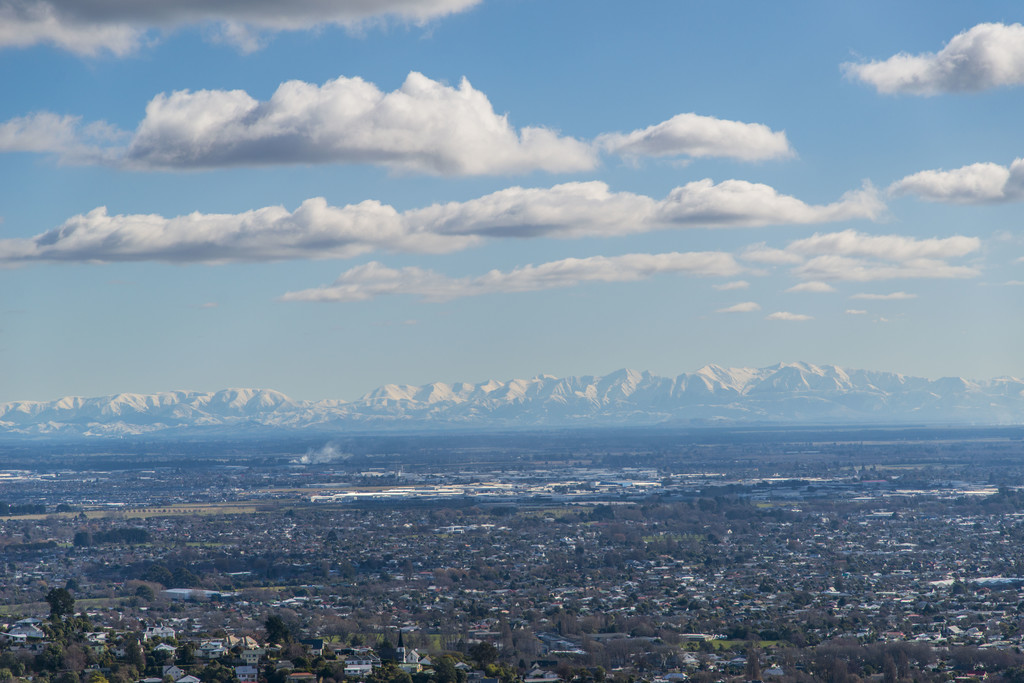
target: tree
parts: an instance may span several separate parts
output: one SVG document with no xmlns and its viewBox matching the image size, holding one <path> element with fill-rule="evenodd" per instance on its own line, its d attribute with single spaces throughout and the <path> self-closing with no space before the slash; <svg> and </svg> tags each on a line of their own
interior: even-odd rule
<svg viewBox="0 0 1024 683">
<path fill-rule="evenodd" d="M 235 679 L 235 674 L 231 669 L 217 662 L 212 662 L 202 669 L 198 676 L 202 681 L 210 683 L 232 683 Z"/>
<path fill-rule="evenodd" d="M 392 662 L 385 662 L 379 667 L 375 668 L 367 679 L 367 683 L 412 683 L 412 678 L 408 673 L 400 669 Z"/>
<path fill-rule="evenodd" d="M 444 655 L 434 662 L 434 666 L 435 678 L 438 683 L 461 683 L 465 676 L 465 673 L 455 668 L 456 660 L 449 655 Z"/>
<path fill-rule="evenodd" d="M 79 645 L 72 645 L 64 650 L 63 659 L 65 668 L 72 672 L 78 672 L 85 668 L 87 661 L 87 656 L 84 650 Z M 74 683 L 79 683 L 76 676 Z"/>
<path fill-rule="evenodd" d="M 140 643 L 136 638 L 131 638 L 127 644 L 126 653 L 126 658 L 128 663 L 140 671 L 144 671 L 146 666 L 146 656 Z"/>
<path fill-rule="evenodd" d="M 754 641 L 748 645 L 746 656 L 747 659 L 745 672 L 747 680 L 761 680 L 760 655 L 760 648 L 758 642 Z"/>
<path fill-rule="evenodd" d="M 883 661 L 883 683 L 896 683 L 898 676 L 897 666 L 894 660 L 890 654 L 886 654 Z"/>
<path fill-rule="evenodd" d="M 185 567 L 180 567 L 173 573 L 172 578 L 173 582 L 179 586 L 186 587 L 196 587 L 200 585 L 200 580 L 198 576 Z"/>
<path fill-rule="evenodd" d="M 280 615 L 269 615 L 265 623 L 265 627 L 267 635 L 267 640 L 272 643 L 283 643 L 291 640 L 291 634 L 289 629 Z"/>
<path fill-rule="evenodd" d="M 143 579 L 151 582 L 158 583 L 166 587 L 172 584 L 174 580 L 173 576 L 170 571 L 166 566 L 159 564 L 153 564 L 143 574 Z"/>
<path fill-rule="evenodd" d="M 50 604 L 50 618 L 54 620 L 59 620 L 66 616 L 70 616 L 74 614 L 74 599 L 70 592 L 64 588 L 53 588 L 46 594 L 45 599 Z"/>
<path fill-rule="evenodd" d="M 63 667 L 64 653 L 63 647 L 58 643 L 51 643 L 46 646 L 43 652 L 36 656 L 36 666 L 41 670 L 54 672 L 58 671 Z"/>
<path fill-rule="evenodd" d="M 468 651 L 469 656 L 478 663 L 481 668 L 485 667 L 489 664 L 497 660 L 499 653 L 496 647 L 492 644 L 488 642 L 480 642 L 471 646 Z"/>
<path fill-rule="evenodd" d="M 183 646 L 178 649 L 178 663 L 185 665 L 193 664 L 195 660 L 195 647 L 192 643 L 186 642 Z"/>
</svg>

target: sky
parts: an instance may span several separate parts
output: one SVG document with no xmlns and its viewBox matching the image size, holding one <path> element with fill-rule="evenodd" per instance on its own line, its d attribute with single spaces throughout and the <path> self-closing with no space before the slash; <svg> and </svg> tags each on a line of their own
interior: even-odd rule
<svg viewBox="0 0 1024 683">
<path fill-rule="evenodd" d="M 1024 376 L 1024 135 L 1024 11 L 1018 2 L 759 2 L 651 0 L 638 6 L 589 0 L 164 0 L 0 0 L 0 401 L 234 387 L 270 387 L 298 399 L 354 399 L 382 384 L 600 374 L 627 367 L 670 376 L 705 366 L 758 367 L 795 360 L 932 377 Z"/>
</svg>

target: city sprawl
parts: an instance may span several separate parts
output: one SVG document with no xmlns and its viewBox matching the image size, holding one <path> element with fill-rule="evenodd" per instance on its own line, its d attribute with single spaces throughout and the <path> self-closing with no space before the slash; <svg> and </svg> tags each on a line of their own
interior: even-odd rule
<svg viewBox="0 0 1024 683">
<path fill-rule="evenodd" d="M 5 514 L 0 525 L 4 641 L 0 677 L 71 683 L 101 676 L 114 683 L 144 680 L 215 683 L 367 680 L 381 682 L 676 680 L 1021 680 L 1024 675 L 1024 477 L 1014 465 L 1024 448 L 1019 429 L 672 434 L 621 432 L 353 439 L 320 447 L 261 443 L 222 445 L 203 458 L 193 456 L 204 444 L 157 444 L 144 460 L 113 451 L 42 453 L 29 444 L 11 448 L 8 461 L 19 465 L 0 474 Z"/>
</svg>

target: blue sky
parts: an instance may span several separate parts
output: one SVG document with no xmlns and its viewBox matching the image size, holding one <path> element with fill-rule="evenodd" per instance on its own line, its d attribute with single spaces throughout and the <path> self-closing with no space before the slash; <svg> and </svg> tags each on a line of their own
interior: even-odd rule
<svg viewBox="0 0 1024 683">
<path fill-rule="evenodd" d="M 1019 3 L 649 2 L 636 9 L 619 3 L 513 0 L 258 1 L 0 0 L 0 312 L 0 401 L 244 386 L 274 387 L 296 398 L 353 398 L 381 384 L 603 373 L 625 366 L 670 375 L 706 365 L 755 366 L 798 360 L 935 377 L 1024 375 L 1024 237 L 1020 225 L 1024 186 L 1020 114 L 1024 107 L 1024 30 Z"/>
</svg>

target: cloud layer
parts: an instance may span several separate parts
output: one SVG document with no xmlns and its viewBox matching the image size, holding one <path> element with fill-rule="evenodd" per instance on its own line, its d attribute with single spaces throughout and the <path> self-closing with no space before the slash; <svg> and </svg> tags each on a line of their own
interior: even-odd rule
<svg viewBox="0 0 1024 683">
<path fill-rule="evenodd" d="M 259 47 L 260 34 L 291 30 L 303 30 L 325 25 L 352 27 L 389 18 L 420 23 L 471 8 L 481 0 L 291 0 L 178 0 L 162 2 L 131 0 L 0 0 L 0 47 L 27 47 L 40 44 L 47 44 L 85 56 L 107 53 L 122 56 L 133 52 L 146 42 L 152 30 L 173 30 L 184 26 L 214 24 L 219 27 L 217 37 L 247 50 Z"/>
<path fill-rule="evenodd" d="M 939 279 L 976 277 L 980 271 L 974 267 L 951 264 L 951 259 L 964 257 L 979 250 L 981 246 L 980 238 L 957 235 L 946 238 L 917 238 L 900 235 L 870 235 L 852 230 L 815 235 L 792 241 L 782 250 L 762 243 L 750 246 L 740 255 L 743 260 L 768 265 L 791 266 L 791 273 L 806 282 L 788 291 L 827 291 L 828 281 L 869 281 L 895 279 Z"/>
<path fill-rule="evenodd" d="M 905 177 L 889 186 L 888 191 L 895 195 L 915 195 L 923 199 L 937 202 L 969 204 L 1024 200 L 1024 159 L 1015 159 L 1008 168 L 994 163 L 977 163 L 948 171 L 940 170 L 926 170 Z"/>
<path fill-rule="evenodd" d="M 914 55 L 901 53 L 882 61 L 873 61 L 866 63 L 846 63 L 842 67 L 846 75 L 874 86 L 880 93 L 893 94 L 934 95 L 940 93 L 975 92 L 1002 86 L 1024 85 L 1024 28 L 1021 24 L 983 23 L 957 35 L 939 52 Z"/>
<path fill-rule="evenodd" d="M 45 261 L 113 262 L 128 261 L 202 262 L 265 261 L 312 258 L 346 258 L 378 250 L 430 253 L 458 251 L 488 238 L 567 238 L 620 236 L 666 229 L 748 227 L 782 224 L 811 224 L 852 219 L 874 219 L 885 209 L 871 189 L 850 192 L 829 205 L 810 205 L 763 185 L 732 179 L 717 184 L 705 178 L 674 189 L 662 200 L 631 193 L 613 192 L 602 182 L 569 183 L 546 188 L 510 188 L 469 201 L 441 204 L 403 212 L 373 200 L 336 208 L 321 198 L 308 199 L 292 212 L 278 205 L 235 214 L 191 214 L 170 218 L 154 215 L 110 215 L 104 206 L 74 217 L 54 229 L 33 237 L 0 240 L 0 263 L 12 264 Z"/>
<path fill-rule="evenodd" d="M 787 157 L 793 154 L 784 133 L 772 131 L 766 126 L 686 113 L 645 130 L 599 136 L 596 141 L 582 141 L 543 127 L 513 127 L 506 116 L 497 114 L 487 96 L 463 79 L 457 88 L 412 71 L 399 89 L 387 93 L 363 79 L 341 77 L 319 85 L 296 80 L 282 83 L 268 101 L 260 101 L 241 90 L 180 91 L 157 95 L 148 103 L 144 117 L 125 146 L 102 144 L 89 136 L 76 118 L 40 112 L 0 124 L 0 150 L 51 152 L 70 162 L 106 164 L 136 170 L 182 170 L 282 164 L 374 164 L 400 171 L 452 176 L 535 172 L 573 172 L 593 169 L 599 164 L 601 151 L 632 157 L 647 156 L 729 157 L 745 161 Z"/>
<path fill-rule="evenodd" d="M 719 252 L 676 253 L 630 254 L 614 257 L 571 258 L 535 265 L 527 265 L 507 272 L 494 270 L 477 277 L 453 278 L 432 271 L 414 267 L 395 269 L 373 262 L 355 267 L 341 274 L 332 285 L 288 293 L 279 298 L 283 301 L 328 302 L 363 301 L 386 295 L 413 294 L 427 301 L 438 302 L 464 297 L 498 293 L 529 292 L 574 286 L 586 282 L 622 282 L 642 280 L 661 273 L 680 273 L 699 276 L 731 276 L 743 270 L 730 254 Z"/>
<path fill-rule="evenodd" d="M 363 301 L 386 295 L 413 294 L 432 302 L 495 293 L 525 292 L 574 286 L 587 282 L 619 282 L 641 280 L 660 273 L 682 273 L 701 276 L 733 277 L 748 270 L 726 251 L 628 255 L 615 257 L 570 258 L 506 271 L 493 270 L 481 276 L 456 278 L 418 267 L 394 269 L 375 261 L 346 270 L 332 284 L 288 293 L 279 298 L 283 301 L 344 302 Z M 825 280 L 859 282 L 901 279 L 967 278 L 980 274 L 975 268 L 951 264 L 947 260 L 968 255 L 981 248 L 978 238 L 960 237 L 921 239 L 897 235 L 874 236 L 848 230 L 796 240 L 776 252 L 789 255 L 789 260 L 775 259 L 774 264 L 792 266 L 790 272 L 805 281 L 786 290 L 792 292 L 832 293 L 837 290 Z M 916 295 L 900 291 L 887 294 L 857 293 L 849 298 L 882 301 L 913 299 Z M 748 301 L 717 309 L 716 313 L 748 313 L 760 310 L 759 303 Z M 813 316 L 778 310 L 766 316 L 766 320 L 809 321 Z M 757 255 L 769 249 L 763 245 L 756 245 L 742 254 L 743 260 L 757 260 Z M 714 286 L 718 289 L 736 289 L 737 280 Z"/>
</svg>

